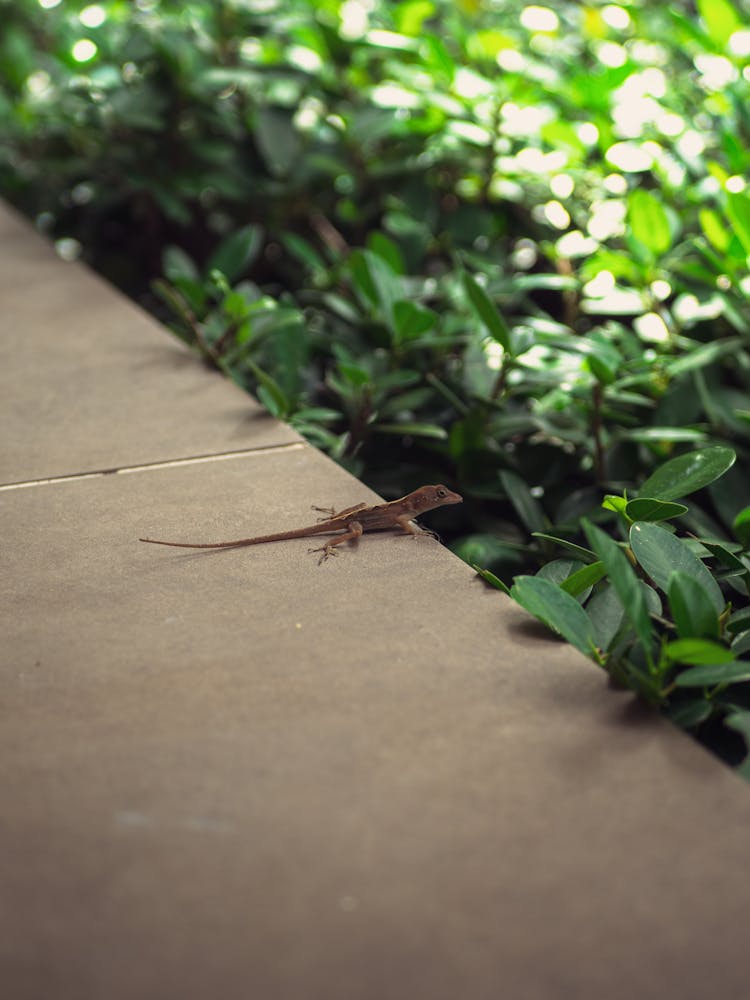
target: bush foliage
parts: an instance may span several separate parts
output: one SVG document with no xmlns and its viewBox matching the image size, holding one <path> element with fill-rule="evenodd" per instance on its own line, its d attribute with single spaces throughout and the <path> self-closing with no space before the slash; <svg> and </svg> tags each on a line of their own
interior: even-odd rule
<svg viewBox="0 0 750 1000">
<path fill-rule="evenodd" d="M 445 524 L 457 552 L 495 582 L 517 576 L 510 594 L 632 687 L 739 764 L 745 759 L 750 722 L 749 514 L 750 256 L 750 16 L 739 0 L 647 4 L 643 2 L 531 5 L 514 0 L 322 0 L 196 2 L 0 0 L 0 189 L 56 239 L 62 256 L 82 256 L 164 318 L 205 359 L 257 394 L 268 408 L 388 496 L 429 481 L 455 482 L 470 502 Z"/>
</svg>

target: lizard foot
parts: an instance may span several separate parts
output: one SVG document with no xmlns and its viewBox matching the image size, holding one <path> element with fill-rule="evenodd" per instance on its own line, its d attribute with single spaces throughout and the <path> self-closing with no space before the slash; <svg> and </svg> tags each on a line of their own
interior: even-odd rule
<svg viewBox="0 0 750 1000">
<path fill-rule="evenodd" d="M 318 560 L 318 566 L 324 562 L 331 556 L 338 556 L 338 550 L 334 547 L 330 545 L 325 545 L 321 547 L 307 549 L 311 553 L 320 552 L 321 554 Z"/>
</svg>

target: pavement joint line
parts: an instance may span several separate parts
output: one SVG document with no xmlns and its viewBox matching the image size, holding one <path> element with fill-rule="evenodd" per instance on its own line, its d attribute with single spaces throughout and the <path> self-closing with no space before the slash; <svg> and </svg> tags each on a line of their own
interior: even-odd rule
<svg viewBox="0 0 750 1000">
<path fill-rule="evenodd" d="M 49 477 L 0 485 L 0 492 L 100 478 L 112 475 L 124 475 L 154 471 L 171 468 L 211 463 L 298 450 L 306 448 L 306 444 L 302 442 L 291 442 L 284 444 L 276 445 L 155 462 Z"/>
</svg>

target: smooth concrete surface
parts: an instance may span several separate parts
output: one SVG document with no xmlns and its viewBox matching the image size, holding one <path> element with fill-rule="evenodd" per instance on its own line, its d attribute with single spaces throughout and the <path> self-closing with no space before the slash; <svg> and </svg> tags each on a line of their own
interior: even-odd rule
<svg viewBox="0 0 750 1000">
<path fill-rule="evenodd" d="M 79 263 L 62 263 L 49 244 L 20 217 L 0 202 L 0 425 L 3 429 L 0 453 L 0 484 L 10 483 L 132 465 L 282 444 L 301 440 L 291 429 L 272 420 L 258 404 L 220 375 L 205 368 L 189 350 L 140 309 Z"/>
<path fill-rule="evenodd" d="M 543 633 L 509 600 L 484 588 L 472 571 L 431 539 L 370 535 L 319 567 L 306 539 L 220 552 L 194 552 L 140 544 L 139 534 L 188 541 L 221 540 L 308 523 L 311 504 L 348 506 L 373 495 L 313 449 L 293 446 L 236 457 L 0 490 L 0 980 L 3 996 L 17 1000 L 413 1000 L 602 1000 L 741 997 L 748 991 L 743 948 L 750 911 L 750 796 L 746 785 L 699 746 L 605 681 L 604 674 L 573 650 Z M 103 413 L 96 447 L 105 452 L 110 423 Z M 198 378 L 181 363 L 171 385 Z M 166 379 L 144 374 L 157 395 Z M 29 401 L 51 375 L 27 387 Z M 192 443 L 175 441 L 176 459 Z M 128 309 L 113 293 L 110 310 Z"/>
</svg>

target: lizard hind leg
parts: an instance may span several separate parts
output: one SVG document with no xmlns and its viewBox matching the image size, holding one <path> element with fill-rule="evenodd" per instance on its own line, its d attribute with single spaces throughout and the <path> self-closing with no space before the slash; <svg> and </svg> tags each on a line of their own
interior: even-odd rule
<svg viewBox="0 0 750 1000">
<path fill-rule="evenodd" d="M 334 556 L 338 554 L 336 547 L 348 541 L 357 541 L 364 531 L 362 524 L 357 521 L 351 521 L 346 526 L 347 530 L 330 539 L 321 547 L 309 549 L 310 552 L 320 552 L 322 553 L 318 561 L 319 565 L 327 560 L 330 556 Z"/>
</svg>

